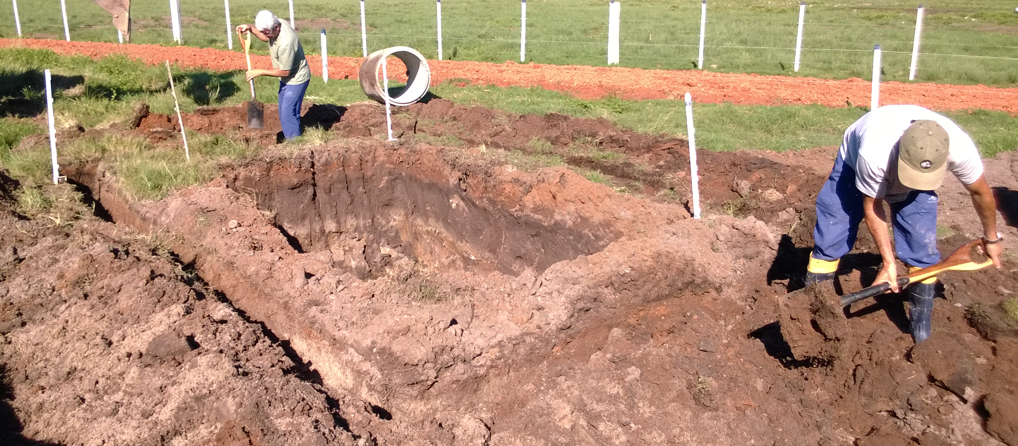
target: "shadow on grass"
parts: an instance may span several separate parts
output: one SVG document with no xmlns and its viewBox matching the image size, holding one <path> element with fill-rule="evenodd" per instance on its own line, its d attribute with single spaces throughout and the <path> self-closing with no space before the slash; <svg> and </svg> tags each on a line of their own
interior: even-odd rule
<svg viewBox="0 0 1018 446">
<path fill-rule="evenodd" d="M 21 118 L 36 116 L 46 111 L 46 100 L 44 72 L 37 69 L 31 69 L 22 71 L 6 70 L 0 70 L 0 117 L 9 116 Z M 51 78 L 51 85 L 55 96 L 69 90 L 82 89 L 85 81 L 83 76 L 64 76 L 53 74 Z"/>
<path fill-rule="evenodd" d="M 235 72 L 215 73 L 200 71 L 198 72 L 190 72 L 174 77 L 184 80 L 179 84 L 184 87 L 179 90 L 184 96 L 190 98 L 199 106 L 205 106 L 219 104 L 239 93 L 240 87 L 233 79 Z"/>
</svg>

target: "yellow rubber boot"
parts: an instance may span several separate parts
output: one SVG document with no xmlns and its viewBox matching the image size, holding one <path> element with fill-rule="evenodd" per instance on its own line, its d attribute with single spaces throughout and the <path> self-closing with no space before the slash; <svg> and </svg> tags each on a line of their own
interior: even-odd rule
<svg viewBox="0 0 1018 446">
<path fill-rule="evenodd" d="M 833 280 L 841 259 L 829 261 L 814 258 L 811 252 L 805 282 L 805 286 L 811 286 L 823 281 Z"/>
</svg>

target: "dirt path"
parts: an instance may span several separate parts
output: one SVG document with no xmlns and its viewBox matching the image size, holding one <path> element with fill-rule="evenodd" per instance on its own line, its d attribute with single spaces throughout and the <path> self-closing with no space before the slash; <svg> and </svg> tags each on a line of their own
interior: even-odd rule
<svg viewBox="0 0 1018 446">
<path fill-rule="evenodd" d="M 831 107 L 870 106 L 871 83 L 861 79 L 834 80 L 789 76 L 714 73 L 694 70 L 651 70 L 615 67 L 566 66 L 540 64 L 521 64 L 509 61 L 503 64 L 429 60 L 433 83 L 463 79 L 482 85 L 513 86 L 537 86 L 550 90 L 567 92 L 583 99 L 593 99 L 613 95 L 626 99 L 681 99 L 690 91 L 695 102 L 706 103 L 728 102 L 745 105 L 817 104 Z M 178 65 L 220 71 L 237 70 L 247 66 L 242 52 L 179 46 L 133 45 L 29 39 L 0 39 L 0 47 L 46 48 L 65 55 L 78 54 L 98 58 L 111 54 L 124 54 L 151 64 L 161 64 L 167 60 Z M 881 84 L 880 99 L 882 104 L 910 103 L 936 110 L 961 110 L 973 108 L 1002 111 L 1018 115 L 1018 90 L 981 86 L 953 86 L 925 83 L 886 82 Z M 356 79 L 362 58 L 331 56 L 329 60 L 329 73 L 332 78 Z M 309 64 L 315 74 L 321 76 L 321 58 L 309 54 Z M 255 65 L 269 65 L 268 56 L 254 56 Z"/>
</svg>

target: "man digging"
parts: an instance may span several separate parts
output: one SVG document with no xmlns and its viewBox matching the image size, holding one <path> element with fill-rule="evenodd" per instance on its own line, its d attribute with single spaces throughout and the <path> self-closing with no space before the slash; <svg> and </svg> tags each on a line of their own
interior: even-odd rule
<svg viewBox="0 0 1018 446">
<path fill-rule="evenodd" d="M 311 73 L 302 47 L 295 32 L 287 22 L 280 21 L 275 14 L 267 10 L 263 10 L 257 13 L 254 24 L 244 24 L 237 26 L 236 30 L 239 35 L 249 31 L 259 39 L 269 43 L 269 52 L 273 67 L 272 69 L 251 69 L 246 72 L 246 80 L 250 81 L 259 76 L 271 76 L 280 78 L 278 112 L 284 137 L 287 141 L 300 136 L 300 113 L 303 99 L 310 81 Z"/>
<path fill-rule="evenodd" d="M 864 221 L 873 238 L 883 262 L 873 284 L 888 283 L 894 292 L 901 292 L 897 283 L 895 255 L 912 271 L 939 263 L 941 258 L 936 239 L 938 194 L 934 191 L 941 186 L 947 169 L 961 181 L 969 194 L 983 229 L 982 248 L 997 268 L 1001 267 L 1001 235 L 997 232 L 995 200 L 983 174 L 983 165 L 973 140 L 954 122 L 943 116 L 921 107 L 912 105 L 889 105 L 870 111 L 847 129 L 830 176 L 818 195 L 816 205 L 817 222 L 814 231 L 815 246 L 810 256 L 806 280 L 806 286 L 833 279 L 840 259 L 851 250 L 855 242 L 860 221 Z M 930 334 L 936 276 L 909 287 L 910 330 L 916 344 L 924 341 Z M 892 247 L 884 203 L 890 207 L 894 240 Z"/>
</svg>

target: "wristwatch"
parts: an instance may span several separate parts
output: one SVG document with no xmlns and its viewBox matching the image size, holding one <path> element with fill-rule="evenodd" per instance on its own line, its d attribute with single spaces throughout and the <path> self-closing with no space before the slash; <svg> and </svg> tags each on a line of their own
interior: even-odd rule
<svg viewBox="0 0 1018 446">
<path fill-rule="evenodd" d="M 981 238 L 985 244 L 996 244 L 1002 241 L 1003 239 L 1003 235 L 999 232 L 997 232 L 996 237 L 996 239 L 992 240 L 987 239 L 985 236 Z"/>
</svg>

